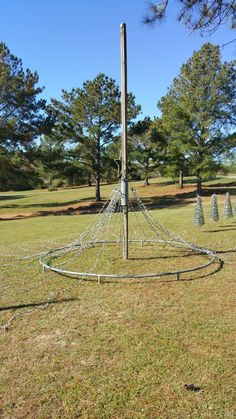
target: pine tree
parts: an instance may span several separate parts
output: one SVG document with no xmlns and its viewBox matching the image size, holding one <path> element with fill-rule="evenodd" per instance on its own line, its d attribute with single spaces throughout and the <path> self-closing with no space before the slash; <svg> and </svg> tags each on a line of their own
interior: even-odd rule
<svg viewBox="0 0 236 419">
<path fill-rule="evenodd" d="M 236 24 L 235 1 L 209 0 L 179 0 L 179 5 L 177 17 L 178 21 L 184 23 L 191 32 L 195 31 L 200 33 L 205 36 L 209 36 L 213 34 L 227 21 L 230 25 L 232 29 L 235 29 Z M 157 1 L 152 1 L 148 2 L 147 10 L 143 18 L 144 23 L 148 25 L 152 25 L 157 22 L 165 20 L 168 11 L 170 7 L 170 3 L 169 0 L 161 0 Z"/>
<path fill-rule="evenodd" d="M 232 148 L 232 141 L 227 133 L 230 126 L 233 130 L 236 122 L 235 104 L 236 96 L 236 60 L 226 63 L 222 62 L 220 48 L 210 43 L 205 43 L 200 50 L 193 53 L 192 57 L 181 67 L 179 76 L 174 79 L 166 95 L 159 100 L 158 106 L 162 113 L 161 117 L 163 128 L 168 136 L 168 156 L 177 148 L 179 157 L 176 163 L 183 163 L 187 159 L 191 169 L 191 174 L 195 174 L 197 181 L 197 192 L 201 192 L 203 175 L 209 176 L 217 172 L 219 166 L 216 158 Z M 181 164 L 179 169 L 184 170 Z"/>
<path fill-rule="evenodd" d="M 47 129 L 47 122 L 43 112 L 45 108 L 46 101 L 39 98 L 44 89 L 37 86 L 39 78 L 37 72 L 32 72 L 28 69 L 24 71 L 22 60 L 13 55 L 4 43 L 0 43 L 0 144 L 7 149 L 12 149 L 17 148 L 21 149 L 32 144 L 33 140 L 39 136 L 43 132 Z"/>
<path fill-rule="evenodd" d="M 225 218 L 229 218 L 233 217 L 233 214 L 231 202 L 230 194 L 228 191 L 226 194 L 226 199 L 224 207 L 224 216 Z"/>
<path fill-rule="evenodd" d="M 202 205 L 201 196 L 199 195 L 197 195 L 196 200 L 195 209 L 194 220 L 193 224 L 200 227 L 205 224 L 203 209 Z"/>
<path fill-rule="evenodd" d="M 217 195 L 215 194 L 213 194 L 211 200 L 211 208 L 210 215 L 209 217 L 211 221 L 218 221 L 219 219 L 218 205 L 217 200 Z"/>
<path fill-rule="evenodd" d="M 79 162 L 85 165 L 93 175 L 96 181 L 96 201 L 101 200 L 100 189 L 101 178 L 105 165 L 106 149 L 108 145 L 112 143 L 120 124 L 120 94 L 119 87 L 114 80 L 102 73 L 100 73 L 95 79 L 84 82 L 82 88 L 72 89 L 71 92 L 62 91 L 62 101 L 52 99 L 52 103 L 50 107 L 52 113 L 56 115 L 59 129 L 59 133 L 63 141 L 77 146 Z M 128 97 L 128 120 L 135 118 L 141 110 L 140 106 L 135 104 L 135 96 L 129 92 Z"/>
</svg>

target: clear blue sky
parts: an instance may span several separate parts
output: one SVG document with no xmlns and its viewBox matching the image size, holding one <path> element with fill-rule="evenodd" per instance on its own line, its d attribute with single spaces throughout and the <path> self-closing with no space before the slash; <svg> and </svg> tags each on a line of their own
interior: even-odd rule
<svg viewBox="0 0 236 419">
<path fill-rule="evenodd" d="M 142 17 L 147 5 L 146 0 L 1 0 L 0 27 L 0 41 L 5 42 L 13 54 L 21 58 L 25 67 L 38 71 L 40 79 L 40 85 L 45 87 L 43 96 L 49 101 L 51 97 L 60 98 L 61 89 L 69 90 L 73 87 L 80 87 L 85 80 L 94 78 L 99 72 L 103 72 L 120 83 L 120 23 L 125 22 L 127 26 L 128 48 L 128 90 L 135 94 L 137 103 L 142 104 L 142 117 L 146 115 L 154 116 L 158 114 L 156 104 L 160 97 L 165 94 L 174 77 L 178 75 L 180 67 L 192 55 L 193 51 L 199 49 L 203 43 L 209 41 L 220 44 L 226 43 L 235 37 L 234 31 L 230 30 L 226 25 L 210 38 L 203 38 L 196 34 L 190 35 L 184 26 L 176 21 L 176 1 L 172 0 L 168 17 L 163 23 L 151 29 L 142 24 Z M 234 58 L 236 48 L 234 44 L 225 47 L 222 51 L 223 60 L 230 60 Z"/>
</svg>

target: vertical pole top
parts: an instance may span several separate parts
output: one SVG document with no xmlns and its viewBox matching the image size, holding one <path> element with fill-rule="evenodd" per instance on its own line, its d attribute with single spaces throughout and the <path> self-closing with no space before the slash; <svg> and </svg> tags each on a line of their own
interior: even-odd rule
<svg viewBox="0 0 236 419">
<path fill-rule="evenodd" d="M 127 180 L 127 165 L 128 161 L 127 156 L 127 53 L 126 30 L 126 24 L 122 22 L 120 26 L 121 32 L 120 30 L 121 42 L 121 149 L 122 153 L 121 166 L 122 178 Z"/>
</svg>

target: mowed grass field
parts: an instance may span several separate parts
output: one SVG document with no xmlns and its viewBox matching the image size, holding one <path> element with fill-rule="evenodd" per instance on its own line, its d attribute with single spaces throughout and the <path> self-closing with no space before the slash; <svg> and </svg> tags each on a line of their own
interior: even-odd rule
<svg viewBox="0 0 236 419">
<path fill-rule="evenodd" d="M 180 282 L 174 277 L 139 280 L 116 280 L 99 284 L 95 281 L 86 281 L 60 276 L 51 272 L 42 272 L 37 259 L 40 252 L 70 242 L 80 235 L 94 220 L 93 188 L 83 188 L 51 192 L 43 191 L 0 193 L 0 220 L 1 238 L 0 244 L 1 338 L 1 404 L 0 417 L 7 418 L 236 418 L 236 356 L 236 215 L 227 221 L 222 217 L 225 192 L 229 189 L 234 205 L 236 196 L 236 179 L 217 179 L 204 185 L 203 201 L 206 223 L 200 230 L 192 225 L 195 191 L 190 181 L 183 190 L 179 190 L 167 180 L 152 180 L 149 187 L 144 188 L 141 182 L 133 184 L 156 218 L 174 232 L 183 236 L 187 240 L 220 252 L 219 257 L 225 261 L 222 269 L 217 263 L 203 271 L 182 275 Z M 217 223 L 209 223 L 210 197 L 213 192 L 218 192 L 220 219 Z M 103 185 L 101 197 L 106 198 L 114 185 Z M 168 268 L 168 259 L 161 259 L 160 269 Z M 178 259 L 178 266 L 187 264 L 185 257 Z M 154 261 L 150 260 L 150 271 L 154 266 Z M 82 211 L 82 202 L 87 209 Z"/>
</svg>

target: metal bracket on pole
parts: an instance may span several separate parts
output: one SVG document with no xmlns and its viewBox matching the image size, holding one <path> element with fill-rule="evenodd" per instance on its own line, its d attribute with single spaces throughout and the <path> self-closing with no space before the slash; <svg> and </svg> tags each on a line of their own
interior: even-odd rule
<svg viewBox="0 0 236 419">
<path fill-rule="evenodd" d="M 128 206 L 128 180 L 123 178 L 121 178 L 121 205 L 122 207 L 127 206 Z"/>
</svg>

